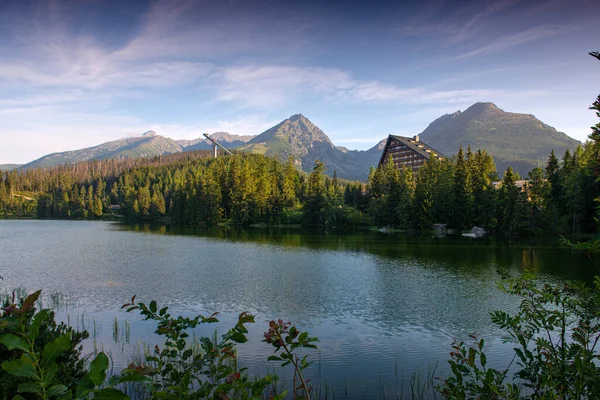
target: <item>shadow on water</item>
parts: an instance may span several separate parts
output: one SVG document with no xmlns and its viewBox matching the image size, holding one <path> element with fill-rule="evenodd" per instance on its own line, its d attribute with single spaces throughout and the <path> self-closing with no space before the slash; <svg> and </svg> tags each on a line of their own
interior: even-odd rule
<svg viewBox="0 0 600 400">
<path fill-rule="evenodd" d="M 318 233 L 295 229 L 278 229 L 223 227 L 204 228 L 200 227 L 179 227 L 168 225 L 142 224 L 117 224 L 114 228 L 130 231 L 167 235 L 193 236 L 238 242 L 280 246 L 287 249 L 300 248 L 315 250 L 322 250 L 367 253 L 386 258 L 405 261 L 420 260 L 426 265 L 452 269 L 454 273 L 467 273 L 477 277 L 481 272 L 483 266 L 496 269 L 502 266 L 515 274 L 532 268 L 541 274 L 561 279 L 576 279 L 591 283 L 598 272 L 594 270 L 588 258 L 561 245 L 558 237 L 539 237 L 510 240 L 501 240 L 491 237 L 480 239 L 465 238 L 458 236 L 449 236 L 444 238 L 399 234 L 387 234 L 371 231 Z"/>
<path fill-rule="evenodd" d="M 465 339 L 474 332 L 485 338 L 489 364 L 504 369 L 510 362 L 510 350 L 501 342 L 501 333 L 490 321 L 489 310 L 514 310 L 518 300 L 496 289 L 497 268 L 505 267 L 515 273 L 534 267 L 548 280 L 591 279 L 594 271 L 585 257 L 560 247 L 555 238 L 507 242 L 456 237 L 441 239 L 367 232 L 317 234 L 300 230 L 216 228 L 211 229 L 82 221 L 0 221 L 0 248 L 11 249 L 0 257 L 4 288 L 42 288 L 46 294 L 61 293 L 78 307 L 71 320 L 93 328 L 95 341 L 87 347 L 111 346 L 117 368 L 126 366 L 139 343 L 155 344 L 154 326 L 136 315 L 123 313 L 120 306 L 134 294 L 142 301 L 156 300 L 174 313 L 188 316 L 220 311 L 221 324 L 198 333 L 211 335 L 214 331 L 229 328 L 239 312 L 248 311 L 257 316 L 257 323 L 249 328 L 250 341 L 239 348 L 241 358 L 252 373 L 263 373 L 270 350 L 261 340 L 269 319 L 283 317 L 320 338 L 318 361 L 309 372 L 314 382 L 323 382 L 341 398 L 395 398 L 397 393 L 410 399 L 411 389 L 408 379 L 431 365 L 437 365 L 436 377 L 448 376 L 447 361 L 453 338 Z M 60 303 L 64 299 L 56 296 L 48 300 Z"/>
</svg>

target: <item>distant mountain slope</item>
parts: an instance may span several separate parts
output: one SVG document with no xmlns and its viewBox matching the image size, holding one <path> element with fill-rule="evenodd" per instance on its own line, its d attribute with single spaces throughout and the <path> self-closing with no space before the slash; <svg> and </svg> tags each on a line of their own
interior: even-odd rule
<svg viewBox="0 0 600 400">
<path fill-rule="evenodd" d="M 580 143 L 529 115 L 505 112 L 491 103 L 477 103 L 462 112 L 445 115 L 432 122 L 421 134 L 421 140 L 449 156 L 455 154 L 461 144 L 465 149 L 470 144 L 473 150 L 480 148 L 485 149 L 494 157 L 499 172 L 503 172 L 509 164 L 523 176 L 527 176 L 528 171 L 537 166 L 543 166 L 552 148 L 559 157 L 567 149 L 573 149 Z M 285 161 L 291 156 L 295 159 L 297 166 L 307 172 L 311 172 L 316 159 L 325 163 L 327 174 L 332 175 L 335 170 L 340 178 L 366 181 L 371 166 L 377 166 L 385 143 L 385 138 L 369 150 L 359 151 L 335 146 L 323 131 L 302 114 L 296 114 L 256 136 L 243 136 L 220 132 L 211 135 L 225 147 L 273 156 Z M 205 138 L 190 140 L 172 140 L 150 131 L 139 137 L 126 138 L 79 150 L 50 154 L 23 166 L 28 167 L 42 167 L 95 159 L 150 156 L 197 150 L 207 150 L 211 147 Z"/>
<path fill-rule="evenodd" d="M 365 166 L 366 170 L 365 172 L 367 177 L 371 166 L 377 167 L 387 140 L 387 137 L 378 142 L 375 146 L 367 150 L 343 150 L 347 155 L 352 157 L 360 164 Z"/>
<path fill-rule="evenodd" d="M 218 132 L 211 134 L 212 138 L 217 141 L 225 147 L 233 149 L 244 145 L 256 136 L 254 135 L 236 135 L 225 132 Z M 207 150 L 211 149 L 212 144 L 204 138 L 199 138 L 192 140 L 176 140 L 176 143 L 180 145 L 184 151 Z"/>
<path fill-rule="evenodd" d="M 181 146 L 171 139 L 160 136 L 153 131 L 148 131 L 140 137 L 132 137 L 104 143 L 100 145 L 83 149 L 49 154 L 24 165 L 23 168 L 46 167 L 68 163 L 68 164 L 95 159 L 118 158 L 130 158 L 152 156 L 182 152 Z"/>
<path fill-rule="evenodd" d="M 95 159 L 148 157 L 189 151 L 210 149 L 212 147 L 205 138 L 201 138 L 193 140 L 175 140 L 158 135 L 153 131 L 149 131 L 138 137 L 131 137 L 108 142 L 92 147 L 76 150 L 49 154 L 24 165 L 23 168 L 48 167 L 68 163 L 68 164 Z M 219 132 L 211 135 L 225 147 L 234 148 L 244 144 L 254 136 L 245 136 L 231 135 L 225 132 Z"/>
<path fill-rule="evenodd" d="M 6 171 L 18 168 L 22 166 L 22 164 L 0 164 L 0 171 Z"/>
<path fill-rule="evenodd" d="M 476 103 L 463 112 L 459 111 L 445 115 L 432 122 L 420 135 L 422 140 L 448 156 L 455 155 L 461 145 L 465 149 L 469 144 L 473 150 L 480 148 L 487 150 L 494 158 L 500 174 L 510 165 L 519 172 L 521 176 L 526 177 L 528 172 L 535 167 L 544 165 L 552 148 L 558 156 L 562 155 L 566 149 L 573 149 L 582 143 L 545 124 L 532 115 L 507 112 L 500 109 L 493 103 Z"/>
<path fill-rule="evenodd" d="M 311 172 L 317 159 L 325 164 L 327 174 L 332 175 L 335 170 L 338 177 L 346 179 L 366 179 L 369 167 L 361 163 L 360 158 L 354 155 L 350 155 L 336 147 L 322 130 L 301 114 L 296 114 L 278 124 L 255 137 L 239 150 L 278 157 L 282 162 L 292 156 L 303 171 Z"/>
</svg>

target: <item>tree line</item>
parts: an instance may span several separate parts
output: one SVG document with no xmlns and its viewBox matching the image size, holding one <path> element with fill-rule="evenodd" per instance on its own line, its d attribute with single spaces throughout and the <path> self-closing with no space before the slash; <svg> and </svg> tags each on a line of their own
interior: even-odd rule
<svg viewBox="0 0 600 400">
<path fill-rule="evenodd" d="M 426 230 L 438 222 L 459 230 L 467 229 L 475 225 L 485 227 L 500 235 L 513 236 L 555 232 L 576 234 L 593 232 L 600 205 L 594 201 L 599 195 L 599 177 L 598 140 L 591 140 L 571 153 L 567 150 L 560 160 L 551 152 L 546 167 L 531 170 L 523 187 L 516 187 L 519 176 L 508 167 L 499 183 L 493 158 L 483 150 L 461 149 L 453 158 L 441 160 L 432 158 L 415 173 L 410 169 L 396 169 L 392 162 L 371 171 L 368 183 L 351 182 L 325 176 L 323 163 L 317 161 L 311 174 L 300 172 L 291 158 L 287 163 L 259 155 L 242 153 L 214 159 L 204 152 L 172 155 L 138 160 L 101 160 L 43 169 L 7 171 L 0 178 L 0 215 L 63 219 L 80 219 L 99 218 L 117 208 L 119 214 L 130 220 L 148 221 L 169 219 L 174 223 L 184 225 L 212 225 L 226 219 L 240 226 L 256 223 L 279 224 L 299 224 L 318 229 L 349 228 L 361 225 L 385 226 L 407 230 Z"/>
<path fill-rule="evenodd" d="M 167 221 L 182 225 L 213 225 L 222 221 L 245 226 L 256 223 L 298 225 L 316 229 L 349 228 L 371 225 L 418 231 L 430 229 L 433 223 L 442 223 L 459 231 L 480 225 L 497 235 L 510 237 L 548 233 L 573 234 L 595 233 L 600 213 L 600 123 L 594 126 L 587 142 L 573 151 L 567 150 L 560 159 L 552 151 L 545 167 L 531 170 L 523 185 L 516 186 L 520 178 L 509 166 L 500 182 L 492 156 L 484 150 L 460 149 L 454 157 L 442 160 L 431 158 L 416 173 L 410 168 L 398 170 L 391 161 L 379 169 L 372 168 L 367 183 L 345 181 L 324 175 L 325 165 L 318 160 L 310 174 L 299 171 L 293 158 L 283 162 L 261 155 L 240 153 L 212 159 L 209 152 L 190 152 L 150 158 L 97 160 L 42 169 L 11 170 L 0 173 L 0 218 L 29 217 L 63 219 L 91 219 L 117 215 L 132 221 Z M 600 95 L 591 107 L 600 118 Z"/>
</svg>

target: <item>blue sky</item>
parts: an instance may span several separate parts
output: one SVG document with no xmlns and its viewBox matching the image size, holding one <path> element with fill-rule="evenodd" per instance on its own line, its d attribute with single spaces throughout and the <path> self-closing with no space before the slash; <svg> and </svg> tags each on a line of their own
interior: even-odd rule
<svg viewBox="0 0 600 400">
<path fill-rule="evenodd" d="M 225 131 L 237 134 L 257 134 L 295 113 L 302 113 L 325 131 L 336 145 L 365 150 L 389 134 L 415 135 L 441 115 L 464 109 L 478 101 L 492 101 L 506 111 L 532 114 L 576 139 L 585 140 L 597 118 L 588 108 L 600 91 L 600 65 L 586 53 L 600 49 L 597 21 L 600 5 L 596 0 L 398 1 L 179 0 L 139 1 L 102 0 L 56 1 L 0 0 L 0 163 L 24 163 L 51 152 L 80 148 L 153 130 L 162 135 L 176 139 L 199 138 L 203 132 Z"/>
</svg>

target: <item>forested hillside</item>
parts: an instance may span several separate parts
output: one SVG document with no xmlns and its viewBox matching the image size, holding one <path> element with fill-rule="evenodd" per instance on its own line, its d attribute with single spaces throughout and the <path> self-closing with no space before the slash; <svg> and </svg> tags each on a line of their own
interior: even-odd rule
<svg viewBox="0 0 600 400">
<path fill-rule="evenodd" d="M 452 114 L 444 115 L 431 123 L 421 134 L 422 140 L 448 156 L 456 154 L 460 146 L 486 149 L 493 157 L 500 171 L 504 171 L 509 165 L 523 176 L 534 168 L 543 166 L 549 153 L 553 150 L 558 154 L 563 154 L 566 149 L 572 151 L 581 143 L 539 120 L 532 115 L 509 112 L 505 112 L 492 103 L 475 103 L 463 112 L 459 111 Z"/>
<path fill-rule="evenodd" d="M 205 152 L 182 153 L 151 158 L 94 161 L 44 169 L 12 170 L 0 175 L 0 216 L 77 219 L 88 218 L 119 217 L 134 221 L 159 221 L 185 225 L 209 225 L 228 221 L 234 224 L 299 224 L 316 229 L 353 228 L 370 225 L 391 227 L 407 230 L 427 230 L 435 223 L 445 223 L 456 229 L 468 229 L 475 225 L 482 226 L 498 235 L 513 237 L 526 234 L 549 233 L 575 234 L 590 233 L 596 229 L 594 218 L 600 216 L 600 209 L 594 201 L 600 194 L 598 178 L 600 174 L 599 143 L 597 139 L 572 152 L 566 151 L 560 161 L 552 152 L 544 169 L 534 168 L 522 190 L 514 184 L 518 177 L 510 167 L 505 171 L 502 183 L 498 188 L 492 185 L 497 173 L 492 157 L 484 151 L 459 150 L 458 156 L 441 161 L 432 159 L 415 174 L 410 169 L 398 171 L 390 166 L 371 171 L 368 184 L 344 181 L 324 175 L 325 165 L 316 160 L 312 174 L 297 171 L 292 158 L 286 163 L 264 155 L 242 153 L 213 159 Z"/>
</svg>

